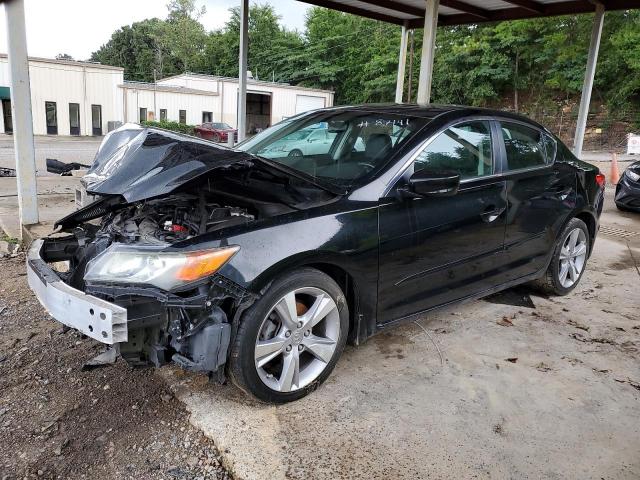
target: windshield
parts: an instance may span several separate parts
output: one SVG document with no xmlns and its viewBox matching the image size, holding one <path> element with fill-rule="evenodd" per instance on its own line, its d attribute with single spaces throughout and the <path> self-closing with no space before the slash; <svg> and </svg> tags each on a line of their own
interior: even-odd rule
<svg viewBox="0 0 640 480">
<path fill-rule="evenodd" d="M 225 123 L 213 123 L 213 128 L 217 129 L 226 130 L 232 129 L 232 127 Z"/>
<path fill-rule="evenodd" d="M 359 111 L 327 111 L 301 115 L 281 122 L 237 146 L 237 149 L 251 153 L 294 169 L 320 180 L 343 186 L 353 185 L 384 167 L 395 153 L 427 123 L 428 119 L 411 116 Z"/>
</svg>

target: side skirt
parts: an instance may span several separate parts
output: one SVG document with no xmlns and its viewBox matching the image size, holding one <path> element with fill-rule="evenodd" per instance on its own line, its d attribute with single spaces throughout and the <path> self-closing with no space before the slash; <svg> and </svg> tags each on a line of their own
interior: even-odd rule
<svg viewBox="0 0 640 480">
<path fill-rule="evenodd" d="M 539 279 L 546 271 L 551 260 L 550 258 L 544 269 L 534 273 L 503 284 L 498 285 L 469 296 L 458 299 L 417 312 L 410 315 L 392 320 L 383 324 L 377 324 L 377 333 L 400 324 L 414 320 L 422 316 L 427 313 L 443 309 L 451 305 L 468 303 L 482 298 L 509 288 L 534 280 Z"/>
</svg>

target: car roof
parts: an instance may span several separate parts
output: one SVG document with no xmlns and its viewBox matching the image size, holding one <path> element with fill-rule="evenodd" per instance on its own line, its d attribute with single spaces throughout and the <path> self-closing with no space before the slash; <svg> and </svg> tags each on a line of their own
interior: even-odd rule
<svg viewBox="0 0 640 480">
<path fill-rule="evenodd" d="M 452 120 L 459 118 L 476 115 L 502 117 L 526 122 L 538 127 L 543 128 L 540 124 L 523 115 L 501 110 L 470 106 L 458 105 L 448 105 L 430 104 L 426 105 L 410 104 L 386 103 L 370 104 L 338 106 L 321 109 L 319 111 L 359 111 L 371 113 L 402 115 L 410 115 L 414 117 L 433 120 L 438 117 L 445 116 Z"/>
</svg>

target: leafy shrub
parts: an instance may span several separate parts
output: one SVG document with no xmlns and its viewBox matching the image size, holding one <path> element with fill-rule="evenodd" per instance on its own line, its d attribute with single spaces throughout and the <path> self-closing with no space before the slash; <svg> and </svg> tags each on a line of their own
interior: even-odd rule
<svg viewBox="0 0 640 480">
<path fill-rule="evenodd" d="M 140 123 L 145 126 L 156 127 L 184 134 L 190 135 L 194 135 L 195 131 L 194 126 L 172 121 L 144 121 Z"/>
</svg>

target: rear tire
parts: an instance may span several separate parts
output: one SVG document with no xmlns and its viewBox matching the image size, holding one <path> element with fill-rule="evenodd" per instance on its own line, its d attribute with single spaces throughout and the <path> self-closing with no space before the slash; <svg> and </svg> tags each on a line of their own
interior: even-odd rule
<svg viewBox="0 0 640 480">
<path fill-rule="evenodd" d="M 585 270 L 590 248 L 590 238 L 588 229 L 585 223 L 577 218 L 573 218 L 567 224 L 558 238 L 550 264 L 543 277 L 535 281 L 534 285 L 547 294 L 566 295 L 577 286 Z"/>
<path fill-rule="evenodd" d="M 278 278 L 269 285 L 263 295 L 243 315 L 231 351 L 229 366 L 229 377 L 239 388 L 265 402 L 282 403 L 293 401 L 305 396 L 314 390 L 329 376 L 345 347 L 349 323 L 349 313 L 345 296 L 334 280 L 316 269 L 304 268 Z"/>
</svg>

